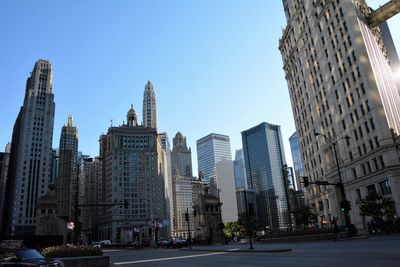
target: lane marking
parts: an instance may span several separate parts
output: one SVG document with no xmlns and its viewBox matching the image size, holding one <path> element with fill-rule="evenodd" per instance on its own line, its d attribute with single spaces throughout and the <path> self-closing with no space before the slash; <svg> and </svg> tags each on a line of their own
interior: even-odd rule
<svg viewBox="0 0 400 267">
<path fill-rule="evenodd" d="M 172 257 L 164 258 L 150 259 L 133 261 L 125 262 L 115 262 L 114 265 L 119 265 L 136 264 L 152 262 L 163 261 L 173 260 L 180 259 L 185 259 L 190 258 L 201 257 L 217 255 L 225 254 L 228 252 L 217 252 L 215 253 L 211 253 L 194 255 L 182 256 Z"/>
</svg>

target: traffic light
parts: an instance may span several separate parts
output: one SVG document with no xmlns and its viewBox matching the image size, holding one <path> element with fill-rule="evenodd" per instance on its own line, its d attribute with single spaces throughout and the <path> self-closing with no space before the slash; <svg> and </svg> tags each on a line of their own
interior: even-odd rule
<svg viewBox="0 0 400 267">
<path fill-rule="evenodd" d="M 128 203 L 128 199 L 125 199 L 124 202 L 124 208 L 127 209 L 128 209 L 129 204 Z"/>
<path fill-rule="evenodd" d="M 343 212 L 347 212 L 351 210 L 351 205 L 350 201 L 345 201 L 344 199 L 343 202 L 342 200 L 340 204 L 341 206 L 341 211 Z"/>
<path fill-rule="evenodd" d="M 304 175 L 303 180 L 304 187 L 308 187 L 309 185 L 309 177 L 305 176 Z"/>
</svg>

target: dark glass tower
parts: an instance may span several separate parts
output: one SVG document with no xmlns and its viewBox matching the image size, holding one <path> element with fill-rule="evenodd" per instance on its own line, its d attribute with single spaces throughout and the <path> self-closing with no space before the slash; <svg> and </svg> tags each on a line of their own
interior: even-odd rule
<svg viewBox="0 0 400 267">
<path fill-rule="evenodd" d="M 290 223 L 287 199 L 287 194 L 283 169 L 285 164 L 285 157 L 282 142 L 280 126 L 269 124 L 264 122 L 254 127 L 242 132 L 242 139 L 248 188 L 253 189 L 256 197 L 258 218 L 260 226 L 275 229 L 282 229 L 288 227 Z"/>
</svg>

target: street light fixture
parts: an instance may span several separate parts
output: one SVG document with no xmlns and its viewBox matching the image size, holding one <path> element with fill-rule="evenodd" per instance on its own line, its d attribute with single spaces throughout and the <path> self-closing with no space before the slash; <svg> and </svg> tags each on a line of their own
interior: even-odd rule
<svg viewBox="0 0 400 267">
<path fill-rule="evenodd" d="M 338 174 L 339 182 L 338 184 L 337 182 L 337 187 L 339 187 L 341 194 L 341 198 L 342 200 L 339 206 L 340 210 L 339 211 L 339 215 L 342 210 L 343 207 L 343 210 L 345 219 L 345 223 L 348 230 L 349 229 L 350 221 L 349 213 L 350 207 L 350 202 L 347 200 L 344 188 L 344 185 L 342 180 L 340 167 L 338 159 L 336 147 L 338 142 L 343 139 L 349 140 L 351 138 L 347 135 L 335 140 L 330 139 L 329 137 L 323 134 L 314 131 L 314 136 L 316 137 L 321 136 L 325 138 L 333 147 L 336 164 Z"/>
</svg>

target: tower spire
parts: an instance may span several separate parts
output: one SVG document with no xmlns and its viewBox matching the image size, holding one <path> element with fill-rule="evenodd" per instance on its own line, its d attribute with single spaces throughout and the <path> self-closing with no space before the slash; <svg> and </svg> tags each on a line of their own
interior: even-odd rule
<svg viewBox="0 0 400 267">
<path fill-rule="evenodd" d="M 143 119 L 143 125 L 144 127 L 148 127 L 156 129 L 157 127 L 157 120 L 156 101 L 155 94 L 153 86 L 151 82 L 152 81 L 148 81 L 145 87 L 144 93 L 143 104 L 143 113 L 142 111 Z"/>
</svg>

